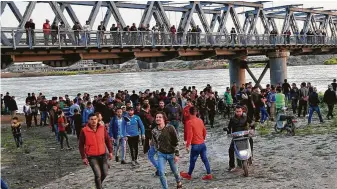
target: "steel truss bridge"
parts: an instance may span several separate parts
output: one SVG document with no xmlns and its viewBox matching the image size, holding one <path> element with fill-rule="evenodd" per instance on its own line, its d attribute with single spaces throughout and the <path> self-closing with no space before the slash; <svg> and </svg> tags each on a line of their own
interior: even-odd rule
<svg viewBox="0 0 337 189">
<path fill-rule="evenodd" d="M 2 26 L 1 35 L 1 69 L 15 62 L 41 61 L 49 66 L 68 66 L 80 60 L 91 59 L 104 64 L 118 64 L 134 59 L 150 62 L 166 61 L 171 59 L 196 60 L 209 58 L 230 60 L 231 81 L 243 82 L 244 74 L 242 70 L 249 69 L 245 57 L 253 55 L 266 55 L 270 58 L 265 69 L 271 68 L 271 79 L 274 84 L 282 81 L 281 79 L 286 77 L 286 57 L 290 55 L 319 54 L 332 54 L 337 53 L 337 10 L 324 10 L 320 7 L 301 8 L 302 4 L 295 4 L 264 8 L 264 3 L 269 1 L 248 2 L 240 1 L 193 1 L 182 3 L 163 1 L 149 1 L 145 4 L 110 1 L 30 1 L 23 14 L 19 10 L 14 1 L 1 1 L 1 15 L 4 11 L 6 6 L 8 6 L 20 24 L 14 28 Z M 100 7 L 108 7 L 102 23 L 106 28 L 112 16 L 122 29 L 127 26 L 119 10 L 123 8 L 144 10 L 139 25 L 148 25 L 153 17 L 158 24 L 162 26 L 162 30 L 158 32 L 150 31 L 122 32 L 98 31 L 91 29 L 95 22 L 101 22 L 97 18 Z M 37 3 L 48 3 L 55 15 L 54 23 L 64 22 L 66 30 L 50 31 L 54 37 L 53 42 L 50 35 L 48 42 L 44 38 L 43 29 L 25 30 L 25 25 L 30 18 Z M 79 22 L 81 27 L 85 24 L 80 22 L 73 9 L 72 5 L 90 6 L 92 9 L 88 18 L 90 29 L 85 31 L 76 32 L 71 30 L 71 26 L 64 14 L 64 10 L 68 13 L 73 23 Z M 183 13 L 176 28 L 179 32 L 173 34 L 170 32 L 171 24 L 166 11 L 179 12 Z M 203 32 L 195 33 L 189 32 L 189 28 L 196 27 L 193 15 L 198 14 Z M 236 33 L 232 34 L 226 26 L 230 18 L 232 20 Z M 244 7 L 252 10 L 237 13 L 237 7 Z M 280 18 L 283 22 L 282 27 L 279 28 L 275 21 Z M 266 71 L 265 70 L 259 79 L 253 78 L 258 85 Z M 256 24 L 261 21 L 263 28 L 260 32 Z M 205 18 L 210 14 L 212 18 L 210 22 Z M 276 74 L 281 68 L 285 74 Z M 303 28 L 299 28 L 299 22 L 303 22 Z M 240 23 L 240 16 L 244 18 L 243 24 Z M 285 34 L 289 29 L 293 35 Z M 272 77 L 272 72 L 277 75 Z"/>
</svg>

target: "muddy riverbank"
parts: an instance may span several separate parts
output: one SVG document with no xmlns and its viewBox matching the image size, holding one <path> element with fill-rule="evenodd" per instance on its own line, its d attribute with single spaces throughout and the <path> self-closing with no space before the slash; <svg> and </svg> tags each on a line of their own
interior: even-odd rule
<svg viewBox="0 0 337 189">
<path fill-rule="evenodd" d="M 298 128 L 296 137 L 288 137 L 283 134 L 275 134 L 272 129 L 273 123 L 269 122 L 262 127 L 258 126 L 257 134 L 254 138 L 254 160 L 253 165 L 250 169 L 250 176 L 246 178 L 242 176 L 242 171 L 231 173 L 227 172 L 228 164 L 228 149 L 230 140 L 221 129 L 228 123 L 218 116 L 216 125 L 214 129 L 207 128 L 208 134 L 206 143 L 208 148 L 208 155 L 215 180 L 206 182 L 200 179 L 205 172 L 204 167 L 199 159 L 191 181 L 183 180 L 184 188 L 254 188 L 258 189 L 265 188 L 336 188 L 337 166 L 336 158 L 337 154 L 337 119 L 328 121 L 323 124 L 318 124 L 317 116 L 314 116 L 313 123 L 310 127 L 306 126 L 306 119 L 298 119 Z M 2 178 L 13 188 L 43 188 L 47 189 L 62 188 L 94 188 L 94 183 L 92 170 L 82 164 L 78 150 L 76 137 L 69 135 L 70 145 L 75 149 L 68 151 L 60 151 L 60 147 L 49 127 L 34 127 L 28 130 L 23 125 L 23 135 L 24 147 L 16 149 L 8 123 L 2 120 L 1 137 L 1 170 Z M 150 164 L 145 155 L 140 151 L 140 160 L 141 166 L 134 168 L 130 165 L 122 165 L 113 161 L 108 162 L 111 166 L 109 174 L 104 183 L 104 188 L 160 188 L 159 178 L 153 175 L 155 170 Z M 184 149 L 184 143 L 180 142 L 181 158 L 179 162 L 179 171 L 188 171 L 189 156 Z M 167 168 L 168 176 L 168 181 L 171 188 L 175 187 L 173 176 Z M 127 155 L 128 162 L 131 156 Z"/>
</svg>

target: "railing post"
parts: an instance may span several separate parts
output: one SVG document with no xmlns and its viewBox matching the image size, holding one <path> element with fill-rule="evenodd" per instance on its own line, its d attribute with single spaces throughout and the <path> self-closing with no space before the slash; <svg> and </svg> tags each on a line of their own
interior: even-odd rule
<svg viewBox="0 0 337 189">
<path fill-rule="evenodd" d="M 120 45 L 122 49 L 123 47 L 123 31 L 121 31 L 119 32 L 120 36 Z"/>
<path fill-rule="evenodd" d="M 85 38 L 84 36 L 85 40 L 84 43 L 85 41 L 85 46 L 87 49 L 88 45 L 87 40 L 88 42 L 87 35 L 87 31 L 84 31 L 84 34 Z M 90 36 L 90 33 L 89 34 Z"/>
<path fill-rule="evenodd" d="M 16 49 L 16 45 L 15 36 L 14 28 L 12 31 L 12 37 L 13 49 Z"/>
<path fill-rule="evenodd" d="M 155 47 L 155 38 L 154 31 L 151 31 L 152 35 L 152 40 L 151 38 L 152 42 L 150 43 L 152 43 L 152 47 Z"/>
<path fill-rule="evenodd" d="M 61 40 L 60 33 L 60 29 L 58 29 L 58 39 L 59 45 L 59 49 L 61 49 Z"/>
</svg>

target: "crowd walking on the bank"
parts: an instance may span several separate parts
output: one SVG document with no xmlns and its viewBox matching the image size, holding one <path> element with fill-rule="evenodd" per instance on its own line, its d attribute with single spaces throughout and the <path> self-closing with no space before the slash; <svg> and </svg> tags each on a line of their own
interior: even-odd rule
<svg viewBox="0 0 337 189">
<path fill-rule="evenodd" d="M 109 166 L 107 162 L 114 157 L 115 161 L 124 164 L 140 165 L 138 158 L 140 142 L 143 149 L 143 153 L 148 155 L 148 160 L 153 166 L 155 175 L 159 176 L 162 188 L 168 188 L 166 176 L 166 167 L 167 161 L 177 183 L 177 188 L 182 188 L 182 178 L 190 180 L 197 160 L 200 154 L 201 159 L 205 166 L 206 173 L 202 180 L 212 180 L 213 176 L 207 155 L 206 136 L 206 127 L 213 128 L 215 115 L 219 113 L 222 117 L 230 119 L 225 130 L 230 133 L 255 129 L 255 123 L 259 123 L 263 126 L 267 120 L 282 123 L 279 112 L 289 105 L 294 115 L 308 117 L 308 124 L 312 124 L 312 114 L 317 111 L 320 122 L 324 122 L 320 109 L 320 103 L 326 103 L 328 107 L 327 119 L 333 118 L 333 109 L 337 102 L 336 91 L 337 84 L 335 78 L 320 99 L 316 87 L 309 83 L 302 82 L 299 89 L 295 83 L 289 84 L 286 78 L 283 83 L 274 86 L 269 84 L 265 88 L 261 89 L 251 83 L 247 83 L 240 86 L 233 82 L 226 90 L 222 97 L 208 83 L 205 88 L 198 92 L 195 86 L 184 87 L 180 90 L 176 90 L 172 87 L 168 91 L 164 89 L 152 91 L 148 89 L 137 94 L 134 90 L 130 93 L 126 90 L 119 90 L 115 92 L 106 92 L 93 97 L 87 93 L 78 93 L 74 99 L 70 99 L 69 94 L 62 97 L 53 97 L 49 100 L 41 93 L 37 96 L 33 93 L 28 93 L 25 104 L 22 109 L 25 116 L 27 129 L 33 128 L 32 121 L 35 126 L 49 126 L 62 150 L 64 150 L 64 139 L 69 151 L 76 144 L 69 144 L 68 135 L 76 136 L 82 160 L 85 165 L 90 165 L 94 173 L 96 188 L 102 188 L 102 183 L 108 173 Z M 18 148 L 23 145 L 23 139 L 21 135 L 22 126 L 15 114 L 18 108 L 14 97 L 7 92 L 5 96 L 1 95 L 1 106 L 2 114 L 10 114 L 12 118 L 11 127 L 15 143 Z M 183 135 L 185 147 L 190 154 L 189 172 L 179 172 L 177 163 L 181 154 L 178 147 L 180 135 Z M 235 171 L 234 145 L 233 140 L 229 147 L 229 171 Z M 253 139 L 249 139 L 250 146 L 253 152 Z M 131 158 L 127 163 L 127 147 Z M 39 114 L 41 122 L 36 121 Z"/>
</svg>

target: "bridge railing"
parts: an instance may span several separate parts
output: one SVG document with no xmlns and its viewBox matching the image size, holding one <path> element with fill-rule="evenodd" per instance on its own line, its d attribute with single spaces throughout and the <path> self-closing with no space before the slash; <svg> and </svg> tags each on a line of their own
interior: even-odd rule
<svg viewBox="0 0 337 189">
<path fill-rule="evenodd" d="M 5 44 L 3 42 L 2 47 L 17 48 L 27 47 L 31 48 L 38 47 L 56 47 L 60 48 L 65 47 L 96 47 L 100 48 L 105 47 L 115 47 L 160 46 L 189 46 L 193 47 L 204 46 L 242 46 L 261 45 L 265 46 L 286 45 L 297 45 L 301 44 L 310 45 L 322 45 L 324 44 L 337 45 L 337 38 L 320 35 L 285 35 L 255 34 L 251 35 L 245 34 L 204 33 L 197 33 L 193 32 L 183 33 L 173 33 L 150 31 L 122 31 L 118 32 L 110 31 L 84 31 L 62 30 L 52 30 L 48 31 L 40 30 L 27 30 L 14 29 L 10 30 L 1 30 L 7 39 Z"/>
</svg>

